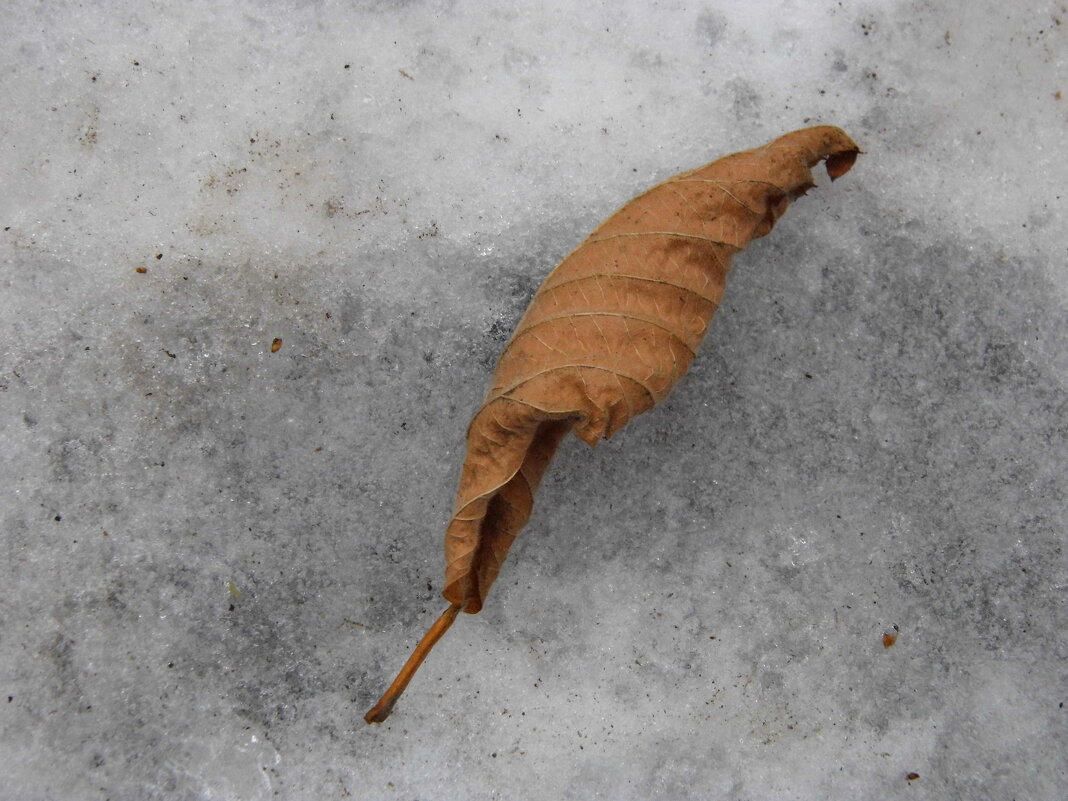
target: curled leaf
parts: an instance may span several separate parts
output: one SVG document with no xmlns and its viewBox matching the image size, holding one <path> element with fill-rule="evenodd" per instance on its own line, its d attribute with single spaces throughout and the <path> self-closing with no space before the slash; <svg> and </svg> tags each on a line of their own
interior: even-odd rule
<svg viewBox="0 0 1068 801">
<path fill-rule="evenodd" d="M 790 204 L 814 186 L 810 169 L 823 160 L 832 180 L 850 170 L 860 149 L 841 129 L 819 126 L 791 132 L 761 147 L 734 154 L 662 182 L 630 201 L 606 220 L 550 273 L 532 300 L 497 365 L 490 390 L 468 428 L 467 449 L 454 514 L 445 533 L 446 574 L 443 595 L 452 604 L 435 627 L 437 639 L 459 611 L 478 613 L 515 537 L 530 517 L 537 486 L 562 439 L 572 431 L 592 447 L 665 398 L 689 367 L 722 296 L 732 255 L 768 232 Z M 380 722 L 388 713 L 404 685 L 392 696 L 392 687 L 366 719 Z"/>
<path fill-rule="evenodd" d="M 857 145 L 838 128 L 823 126 L 792 132 L 758 149 L 738 153 L 670 179 L 641 194 L 612 215 L 554 269 L 540 287 L 500 359 L 487 397 L 470 425 L 456 509 L 445 535 L 446 571 L 445 598 L 470 613 L 478 612 L 515 536 L 529 518 L 536 488 L 561 439 L 571 430 L 592 447 L 665 398 L 689 367 L 723 294 L 732 255 L 767 233 L 792 201 L 814 186 L 810 168 L 825 159 L 832 178 L 846 173 L 858 153 Z"/>
</svg>

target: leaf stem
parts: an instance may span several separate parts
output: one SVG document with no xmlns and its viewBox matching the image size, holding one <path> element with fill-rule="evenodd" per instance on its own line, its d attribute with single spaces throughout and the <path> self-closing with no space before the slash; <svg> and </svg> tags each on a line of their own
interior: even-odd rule
<svg viewBox="0 0 1068 801">
<path fill-rule="evenodd" d="M 451 604 L 440 616 L 425 634 L 393 682 L 372 709 L 367 712 L 364 718 L 367 723 L 380 723 L 388 717 L 396 703 L 419 667 L 436 643 L 452 624 L 460 610 L 460 604 Z"/>
</svg>

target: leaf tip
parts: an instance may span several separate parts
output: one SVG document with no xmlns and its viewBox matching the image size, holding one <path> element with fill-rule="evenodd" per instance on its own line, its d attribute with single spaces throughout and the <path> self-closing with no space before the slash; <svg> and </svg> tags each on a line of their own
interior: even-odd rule
<svg viewBox="0 0 1068 801">
<path fill-rule="evenodd" d="M 857 157 L 861 151 L 858 149 L 850 149 L 830 155 L 826 161 L 826 167 L 828 174 L 833 181 L 847 173 L 853 166 Z"/>
</svg>

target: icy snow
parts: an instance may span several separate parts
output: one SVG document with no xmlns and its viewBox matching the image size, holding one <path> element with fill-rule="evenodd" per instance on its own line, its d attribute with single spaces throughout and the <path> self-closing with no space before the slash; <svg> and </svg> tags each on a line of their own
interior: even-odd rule
<svg viewBox="0 0 1068 801">
<path fill-rule="evenodd" d="M 1063 3 L 751 0 L 746 3 L 236 2 L 7 4 L 0 41 L 0 588 L 0 799 L 659 799 L 1060 798 L 1068 785 L 1065 506 L 1068 262 L 1065 240 L 1068 10 Z M 574 439 L 563 448 L 483 613 L 456 621 L 384 725 L 361 720 L 441 608 L 441 540 L 462 458 L 464 430 L 508 334 L 544 274 L 616 206 L 668 175 L 817 122 L 843 126 L 865 149 L 852 173 L 797 202 L 770 235 L 741 255 L 699 358 L 669 400 L 593 452 Z"/>
</svg>

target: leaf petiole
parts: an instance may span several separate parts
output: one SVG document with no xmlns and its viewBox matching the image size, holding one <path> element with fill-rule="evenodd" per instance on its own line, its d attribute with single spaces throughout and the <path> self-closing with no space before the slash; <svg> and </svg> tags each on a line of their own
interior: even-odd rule
<svg viewBox="0 0 1068 801">
<path fill-rule="evenodd" d="M 380 723 L 387 718 L 417 670 L 436 643 L 452 624 L 460 610 L 460 604 L 452 604 L 443 612 L 422 638 L 396 678 L 372 709 L 367 712 L 364 718 L 367 723 Z"/>
</svg>

